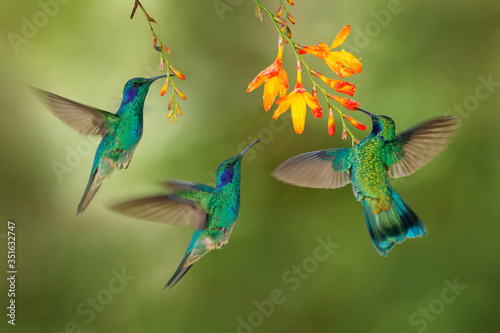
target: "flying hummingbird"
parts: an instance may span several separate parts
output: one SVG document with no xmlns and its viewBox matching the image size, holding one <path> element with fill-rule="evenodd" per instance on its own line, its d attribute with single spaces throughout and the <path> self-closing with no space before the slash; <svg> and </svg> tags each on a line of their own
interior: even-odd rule
<svg viewBox="0 0 500 333">
<path fill-rule="evenodd" d="M 125 84 L 121 106 L 116 114 L 105 111 L 73 101 L 49 92 L 33 88 L 39 98 L 58 118 L 84 135 L 100 135 L 102 139 L 97 149 L 92 168 L 89 181 L 77 210 L 77 215 L 84 211 L 104 181 L 109 178 L 115 169 L 127 168 L 132 158 L 133 153 L 141 138 L 143 130 L 143 108 L 146 96 L 152 83 L 158 79 L 168 76 L 168 74 L 149 78 L 132 78 Z"/>
<path fill-rule="evenodd" d="M 226 160 L 219 165 L 216 175 L 216 188 L 207 185 L 175 180 L 166 182 L 166 186 L 172 193 L 162 195 L 133 200 L 113 206 L 113 210 L 136 218 L 174 225 L 181 225 L 196 229 L 180 264 L 175 272 L 164 288 L 172 288 L 187 272 L 192 266 L 196 262 L 211 250 L 221 248 L 227 243 L 239 213 L 240 201 L 241 161 L 245 153 L 254 145 L 262 139 L 259 139 L 250 145 L 237 155 Z"/>
<path fill-rule="evenodd" d="M 370 135 L 350 148 L 333 148 L 305 153 L 291 158 L 280 165 L 273 174 L 277 179 L 298 186 L 317 188 L 339 188 L 351 182 L 356 200 L 362 202 L 366 221 L 371 239 L 379 254 L 385 256 L 396 243 L 401 243 L 407 238 L 421 237 L 426 235 L 426 229 L 420 219 L 395 191 L 389 183 L 389 177 L 396 178 L 410 175 L 429 162 L 446 147 L 459 126 L 459 116 L 446 116 L 433 119 L 405 131 L 396 136 L 394 120 L 386 116 L 373 114 L 357 108 L 371 117 L 373 127 Z"/>
</svg>

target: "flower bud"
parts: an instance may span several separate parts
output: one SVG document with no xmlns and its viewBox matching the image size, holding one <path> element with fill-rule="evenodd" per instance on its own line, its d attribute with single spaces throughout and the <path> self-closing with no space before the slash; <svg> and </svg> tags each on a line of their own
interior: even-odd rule
<svg viewBox="0 0 500 333">
<path fill-rule="evenodd" d="M 174 91 L 184 100 L 186 100 L 186 98 L 185 94 L 181 91 L 180 90 L 178 87 L 174 87 Z"/>
<path fill-rule="evenodd" d="M 333 136 L 335 133 L 335 123 L 334 119 L 333 108 L 331 107 L 329 107 L 329 111 L 328 128 L 328 132 L 330 136 Z"/>
<path fill-rule="evenodd" d="M 166 92 L 169 86 L 170 82 L 170 78 L 167 78 L 161 90 L 160 95 L 163 96 Z"/>
<path fill-rule="evenodd" d="M 177 77 L 180 79 L 184 80 L 185 78 L 185 76 L 180 72 L 178 70 L 171 66 L 169 66 L 170 71 L 172 71 L 175 75 Z"/>
</svg>

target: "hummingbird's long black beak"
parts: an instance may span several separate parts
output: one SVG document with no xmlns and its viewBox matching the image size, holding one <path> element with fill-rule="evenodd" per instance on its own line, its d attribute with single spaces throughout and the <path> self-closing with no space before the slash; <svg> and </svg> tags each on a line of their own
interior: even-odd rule
<svg viewBox="0 0 500 333">
<path fill-rule="evenodd" d="M 175 74 L 171 73 L 172 74 L 167 74 L 154 77 L 149 79 L 150 82 L 152 82 L 158 79 L 163 78 L 169 76 L 176 76 Z"/>
<path fill-rule="evenodd" d="M 375 116 L 371 113 L 363 109 L 356 107 L 355 108 L 355 109 L 362 112 L 366 114 L 372 118 Z"/>
<path fill-rule="evenodd" d="M 260 141 L 263 140 L 261 139 L 263 138 L 259 139 L 254 142 L 247 147 L 239 154 L 239 158 L 242 158 L 243 156 L 249 149 Z"/>
</svg>

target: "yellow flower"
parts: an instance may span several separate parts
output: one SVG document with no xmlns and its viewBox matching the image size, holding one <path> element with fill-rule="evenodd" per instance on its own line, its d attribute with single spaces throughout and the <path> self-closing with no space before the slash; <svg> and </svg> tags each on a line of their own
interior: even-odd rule
<svg viewBox="0 0 500 333">
<path fill-rule="evenodd" d="M 283 44 L 282 39 L 280 36 L 278 54 L 276 60 L 267 68 L 259 73 L 248 86 L 246 92 L 251 92 L 265 82 L 264 89 L 263 102 L 265 110 L 269 111 L 277 95 L 280 94 L 280 98 L 284 97 L 288 89 L 288 77 L 286 71 L 282 67 L 282 62 Z"/>
<path fill-rule="evenodd" d="M 297 80 L 295 88 L 292 92 L 285 97 L 280 98 L 276 103 L 279 105 L 273 114 L 273 118 L 276 119 L 287 110 L 291 107 L 292 118 L 294 129 L 297 134 L 301 134 L 304 130 L 306 111 L 306 105 L 310 107 L 314 116 L 319 119 L 322 115 L 322 110 L 317 97 L 312 95 L 304 89 L 301 79 L 301 65 L 299 61 L 297 63 Z"/>
<path fill-rule="evenodd" d="M 274 102 L 274 101 L 279 93 L 281 98 L 285 96 L 288 88 L 288 77 L 284 69 L 281 69 L 279 73 L 275 76 L 268 79 L 265 84 L 264 87 L 263 103 L 265 111 L 269 111 Z"/>
<path fill-rule="evenodd" d="M 324 60 L 331 70 L 335 72 L 340 78 L 353 75 L 362 71 L 362 65 L 359 60 L 359 59 L 350 53 L 344 50 L 333 52 L 330 50 L 337 47 L 343 43 L 350 32 L 350 26 L 346 24 L 336 37 L 330 47 L 325 43 L 319 43 L 318 45 L 306 46 L 301 47 L 299 51 L 300 54 L 305 54 L 307 53 L 312 54 L 319 58 Z"/>
</svg>

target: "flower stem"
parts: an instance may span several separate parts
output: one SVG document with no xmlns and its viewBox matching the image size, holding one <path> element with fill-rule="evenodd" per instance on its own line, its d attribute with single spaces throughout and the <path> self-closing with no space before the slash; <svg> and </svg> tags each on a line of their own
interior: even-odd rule
<svg viewBox="0 0 500 333">
<path fill-rule="evenodd" d="M 317 84 L 312 73 L 312 69 L 302 58 L 300 54 L 296 43 L 285 33 L 285 29 L 282 30 L 279 25 L 277 19 L 281 22 L 285 22 L 281 25 L 287 25 L 288 23 L 282 19 L 276 17 L 276 15 L 258 0 L 254 0 L 255 5 L 261 8 L 269 17 L 271 21 L 281 37 L 288 42 L 288 43 L 292 48 L 295 54 L 298 63 L 297 68 L 299 68 L 299 62 L 305 68 L 308 74 L 311 81 L 312 86 L 320 90 L 324 96 L 328 106 L 334 109 L 339 113 L 343 127 L 351 137 L 353 146 L 358 140 L 347 126 L 344 117 L 344 113 L 338 108 L 331 103 L 328 97 L 328 92 L 324 88 Z M 281 5 L 286 17 L 289 13 L 284 0 L 280 0 Z M 297 76 L 301 75 L 298 71 Z"/>
<path fill-rule="evenodd" d="M 152 34 L 154 47 L 156 51 L 160 52 L 160 70 L 166 67 L 166 71 L 168 75 L 166 80 L 172 85 L 172 91 L 171 98 L 173 102 L 173 106 L 172 108 L 174 115 L 173 119 L 177 120 L 177 117 L 175 116 L 176 110 L 175 106 L 178 105 L 175 96 L 174 92 L 178 89 L 175 83 L 171 78 L 171 64 L 165 56 L 164 52 L 170 52 L 169 48 L 164 44 L 155 32 L 152 23 L 158 24 L 147 12 L 139 0 L 135 0 L 134 7 L 130 18 L 132 19 L 138 6 L 141 9 L 145 16 Z M 159 46 L 156 44 L 159 43 Z"/>
</svg>

